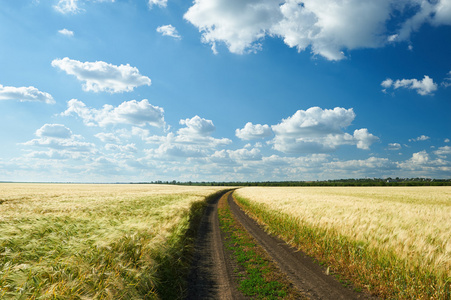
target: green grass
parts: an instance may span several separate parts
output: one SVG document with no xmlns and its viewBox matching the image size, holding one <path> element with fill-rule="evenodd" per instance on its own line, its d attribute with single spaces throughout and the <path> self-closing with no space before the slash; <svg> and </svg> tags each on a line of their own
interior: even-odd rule
<svg viewBox="0 0 451 300">
<path fill-rule="evenodd" d="M 232 254 L 233 259 L 236 261 L 239 267 L 236 271 L 239 276 L 239 289 L 244 295 L 249 296 L 255 299 L 298 299 L 302 296 L 296 291 L 268 257 L 257 243 L 235 219 L 232 214 L 226 201 L 227 195 L 222 197 L 218 211 L 221 230 L 226 235 L 225 246 Z"/>
<path fill-rule="evenodd" d="M 238 203 L 256 219 L 266 224 L 268 230 L 294 245 L 323 264 L 329 266 L 342 281 L 350 280 L 357 285 L 357 289 L 364 288 L 384 298 L 395 299 L 451 299 L 451 279 L 444 273 L 437 274 L 426 271 L 419 266 L 413 266 L 405 259 L 401 258 L 394 252 L 371 247 L 369 243 L 362 241 L 356 241 L 338 233 L 332 228 L 324 228 L 313 226 L 297 218 L 241 197 L 236 196 Z"/>
<path fill-rule="evenodd" d="M 45 196 L 40 199 L 33 197 L 5 201 L 0 206 L 1 213 L 0 220 L 0 299 L 181 299 L 186 291 L 186 276 L 190 267 L 189 260 L 192 252 L 196 225 L 199 221 L 204 210 L 206 196 L 215 192 L 214 190 L 195 192 L 178 192 L 176 187 L 174 190 L 154 191 L 148 195 L 135 191 L 131 192 L 124 187 L 113 197 L 107 196 L 107 190 L 113 190 L 117 187 L 111 186 L 93 196 L 59 194 L 54 197 Z"/>
</svg>

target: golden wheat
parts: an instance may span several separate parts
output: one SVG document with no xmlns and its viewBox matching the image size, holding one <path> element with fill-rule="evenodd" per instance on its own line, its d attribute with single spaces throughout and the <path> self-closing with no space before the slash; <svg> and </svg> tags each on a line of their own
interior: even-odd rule
<svg viewBox="0 0 451 300">
<path fill-rule="evenodd" d="M 153 185 L 92 185 L 70 184 L 0 184 L 0 299 L 65 297 L 105 299 L 136 299 L 161 297 L 156 289 L 161 282 L 161 265 L 176 259 L 168 256 L 175 246 L 181 248 L 180 241 L 189 224 L 189 212 L 192 206 L 220 189 L 213 187 L 201 187 Z"/>
<path fill-rule="evenodd" d="M 395 253 L 397 257 L 405 261 L 407 270 L 419 269 L 426 274 L 435 274 L 439 277 L 450 280 L 451 274 L 451 187 L 292 187 L 273 187 L 269 188 L 255 187 L 246 187 L 236 191 L 236 195 L 260 206 L 264 210 L 293 217 L 297 223 L 306 225 L 312 228 L 319 228 L 330 231 L 354 241 L 368 245 L 378 253 Z M 444 282 L 449 291 L 449 283 Z"/>
</svg>

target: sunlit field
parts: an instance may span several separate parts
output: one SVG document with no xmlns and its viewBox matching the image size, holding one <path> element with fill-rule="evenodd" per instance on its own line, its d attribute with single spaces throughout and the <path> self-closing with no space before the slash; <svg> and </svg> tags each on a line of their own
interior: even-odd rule
<svg viewBox="0 0 451 300">
<path fill-rule="evenodd" d="M 187 234 L 192 217 L 200 212 L 206 197 L 221 189 L 216 187 L 201 187 L 150 185 L 89 185 L 55 184 L 0 184 L 0 299 L 149 299 L 167 298 L 182 293 L 183 283 L 178 281 L 187 269 L 181 260 L 187 247 Z"/>
<path fill-rule="evenodd" d="M 234 192 L 243 207 L 249 210 L 272 231 L 329 266 L 331 270 L 382 296 L 390 298 L 433 299 L 450 299 L 451 271 L 451 187 L 327 187 L 275 188 L 249 187 Z"/>
</svg>

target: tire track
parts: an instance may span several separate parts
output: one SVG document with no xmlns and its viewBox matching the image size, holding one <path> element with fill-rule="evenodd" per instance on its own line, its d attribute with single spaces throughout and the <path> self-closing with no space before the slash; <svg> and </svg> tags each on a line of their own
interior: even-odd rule
<svg viewBox="0 0 451 300">
<path fill-rule="evenodd" d="M 191 271 L 188 280 L 188 290 L 186 299 L 194 300 L 203 299 L 219 299 L 221 300 L 246 299 L 238 290 L 233 277 L 233 269 L 229 258 L 225 254 L 224 247 L 219 225 L 218 213 L 217 209 L 219 200 L 226 192 L 209 202 L 198 230 L 198 235 L 195 244 L 195 248 Z"/>
</svg>

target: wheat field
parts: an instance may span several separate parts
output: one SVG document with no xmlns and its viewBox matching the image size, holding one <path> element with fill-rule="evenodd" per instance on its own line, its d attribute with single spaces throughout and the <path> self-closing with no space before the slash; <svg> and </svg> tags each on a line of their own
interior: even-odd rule
<svg viewBox="0 0 451 300">
<path fill-rule="evenodd" d="M 271 219 L 281 223 L 293 223 L 298 224 L 283 234 L 283 228 L 270 227 L 277 234 L 281 234 L 285 239 L 301 248 L 299 235 L 304 235 L 303 245 L 309 245 L 310 249 L 302 249 L 310 251 L 338 269 L 349 268 L 348 273 L 359 273 L 363 284 L 379 293 L 388 297 L 395 296 L 410 298 L 426 298 L 449 299 L 451 279 L 451 187 L 309 187 L 277 188 L 246 187 L 236 191 L 235 194 L 242 204 L 264 223 L 271 223 Z M 343 250 L 328 248 L 347 248 L 351 254 L 342 254 Z M 377 286 L 379 281 L 387 281 L 386 286 Z M 339 266 L 345 262 L 349 266 Z M 400 274 L 391 276 L 390 272 Z M 395 280 L 403 283 L 388 282 Z M 290 230 L 299 232 L 290 234 Z M 311 239 L 310 244 L 305 241 Z"/>
<path fill-rule="evenodd" d="M 170 288 L 165 286 L 172 277 L 178 277 L 170 271 L 178 272 L 184 267 L 177 264 L 184 246 L 184 237 L 188 228 L 193 208 L 207 197 L 221 189 L 213 187 L 201 187 L 153 185 L 94 185 L 72 184 L 0 184 L 0 299 L 54 299 L 58 298 L 85 299 L 154 299 L 165 298 L 165 293 L 181 293 L 182 287 L 173 286 L 178 283 L 175 278 Z"/>
</svg>

